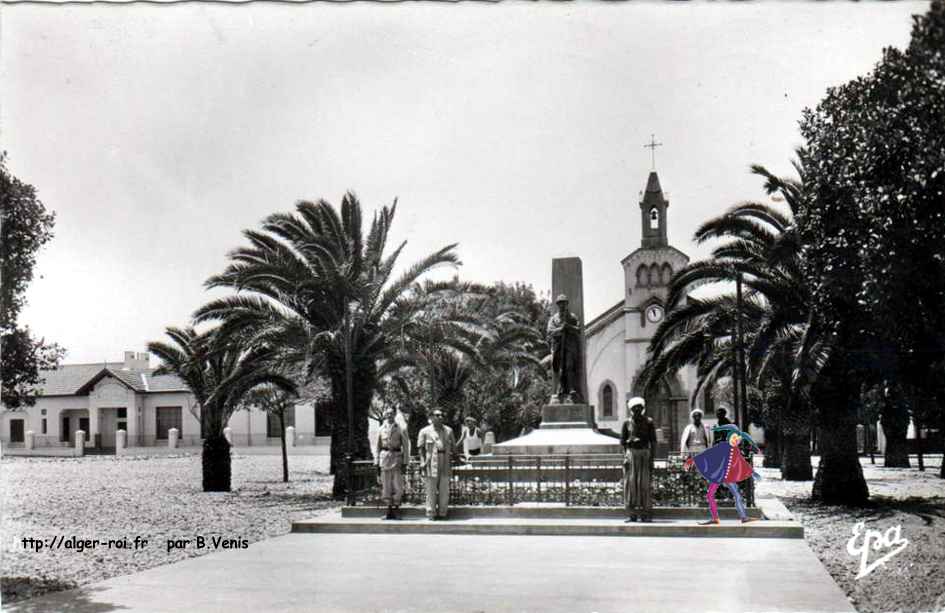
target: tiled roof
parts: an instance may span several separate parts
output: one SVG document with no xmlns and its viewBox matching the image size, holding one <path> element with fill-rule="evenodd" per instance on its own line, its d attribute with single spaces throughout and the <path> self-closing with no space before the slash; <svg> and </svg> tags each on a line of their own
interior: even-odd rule
<svg viewBox="0 0 945 613">
<path fill-rule="evenodd" d="M 124 369 L 124 363 L 69 364 L 63 365 L 54 370 L 41 371 L 41 376 L 46 380 L 41 386 L 43 396 L 53 396 L 74 395 L 103 373 L 113 376 L 129 387 L 140 393 L 174 391 L 189 391 L 183 381 L 175 375 L 153 375 L 155 369 Z"/>
</svg>

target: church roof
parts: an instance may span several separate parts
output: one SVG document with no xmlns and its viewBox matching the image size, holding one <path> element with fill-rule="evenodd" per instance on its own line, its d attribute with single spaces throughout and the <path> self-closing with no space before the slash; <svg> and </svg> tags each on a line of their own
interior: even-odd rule
<svg viewBox="0 0 945 613">
<path fill-rule="evenodd" d="M 666 250 L 674 252 L 684 258 L 686 262 L 689 262 L 689 256 L 680 250 L 669 245 L 664 245 L 657 247 L 641 247 L 636 249 L 621 260 L 621 264 L 625 264 L 630 259 L 637 253 L 643 251 L 650 252 L 662 250 Z"/>
<path fill-rule="evenodd" d="M 625 302 L 622 300 L 587 323 L 585 327 L 585 337 L 592 336 L 622 315 Z"/>
</svg>

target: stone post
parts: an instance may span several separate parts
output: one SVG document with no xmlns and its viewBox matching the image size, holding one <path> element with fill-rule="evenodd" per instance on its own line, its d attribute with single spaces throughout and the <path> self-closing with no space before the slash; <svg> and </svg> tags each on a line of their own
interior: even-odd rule
<svg viewBox="0 0 945 613">
<path fill-rule="evenodd" d="M 85 441 L 85 432 L 82 430 L 76 430 L 75 435 L 75 455 L 81 457 L 84 455 Z"/>
<path fill-rule="evenodd" d="M 495 434 L 491 431 L 487 431 L 484 436 L 483 449 L 482 454 L 492 454 L 495 443 Z"/>
<path fill-rule="evenodd" d="M 176 449 L 178 444 L 178 428 L 170 428 L 168 432 L 168 447 L 172 449 Z"/>
<path fill-rule="evenodd" d="M 28 450 L 33 450 L 35 445 L 34 440 L 34 433 L 31 429 L 25 433 L 25 448 Z"/>
<path fill-rule="evenodd" d="M 233 442 L 232 444 L 231 428 L 228 426 L 224 428 L 223 432 L 226 439 L 230 444 L 232 446 Z"/>
<path fill-rule="evenodd" d="M 295 430 L 294 426 L 288 426 L 286 429 L 286 444 L 287 448 L 295 447 Z"/>
<path fill-rule="evenodd" d="M 116 431 L 116 455 L 123 455 L 124 452 L 127 445 L 127 433 L 125 429 L 120 429 Z"/>
</svg>

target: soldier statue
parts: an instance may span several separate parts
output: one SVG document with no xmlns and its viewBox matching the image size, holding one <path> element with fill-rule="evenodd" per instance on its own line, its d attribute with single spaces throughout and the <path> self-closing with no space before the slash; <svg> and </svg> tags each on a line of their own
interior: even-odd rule
<svg viewBox="0 0 945 613">
<path fill-rule="evenodd" d="M 582 402 L 579 379 L 580 367 L 580 336 L 582 332 L 578 318 L 568 310 L 569 299 L 564 293 L 556 298 L 558 310 L 549 320 L 547 327 L 547 340 L 552 356 L 552 370 L 555 383 L 555 395 L 552 401 L 557 403 L 570 402 L 574 404 Z"/>
</svg>

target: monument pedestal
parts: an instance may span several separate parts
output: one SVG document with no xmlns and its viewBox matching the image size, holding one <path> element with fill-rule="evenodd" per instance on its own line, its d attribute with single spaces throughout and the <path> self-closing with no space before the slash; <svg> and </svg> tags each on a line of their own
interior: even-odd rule
<svg viewBox="0 0 945 613">
<path fill-rule="evenodd" d="M 623 451 L 618 439 L 595 432 L 593 428 L 594 424 L 593 411 L 591 405 L 563 403 L 546 405 L 542 409 L 542 421 L 540 428 L 524 436 L 497 444 L 493 448 L 493 456 L 528 455 L 553 455 L 618 454 Z"/>
</svg>

